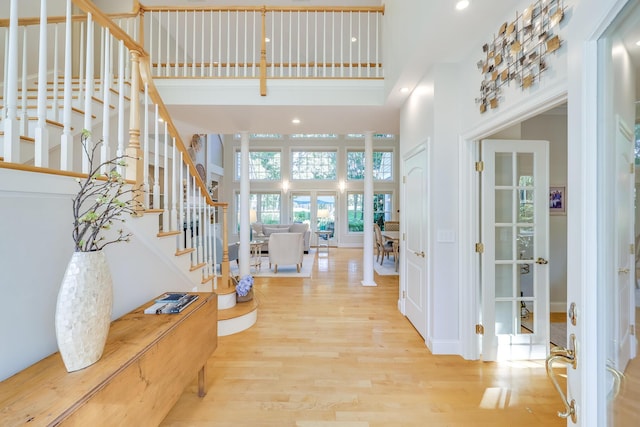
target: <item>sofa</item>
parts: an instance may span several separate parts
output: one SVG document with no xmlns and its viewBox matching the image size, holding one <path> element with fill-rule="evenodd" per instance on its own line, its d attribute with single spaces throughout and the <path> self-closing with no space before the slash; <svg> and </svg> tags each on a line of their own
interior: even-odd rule
<svg viewBox="0 0 640 427">
<path fill-rule="evenodd" d="M 301 233 L 303 237 L 303 247 L 304 253 L 308 253 L 310 248 L 310 238 L 311 232 L 308 224 L 304 223 L 280 224 L 264 224 L 259 222 L 255 222 L 251 224 L 252 237 L 251 235 L 252 240 L 263 239 L 264 243 L 261 248 L 262 252 L 268 252 L 268 244 L 269 236 L 273 233 Z"/>
</svg>

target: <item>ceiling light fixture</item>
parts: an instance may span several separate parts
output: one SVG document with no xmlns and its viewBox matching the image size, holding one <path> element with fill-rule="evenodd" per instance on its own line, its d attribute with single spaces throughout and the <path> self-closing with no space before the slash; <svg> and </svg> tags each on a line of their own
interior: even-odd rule
<svg viewBox="0 0 640 427">
<path fill-rule="evenodd" d="M 401 93 L 407 93 L 409 92 L 409 88 L 407 87 L 402 87 L 400 90 Z"/>
<path fill-rule="evenodd" d="M 265 42 L 267 43 L 271 41 L 272 40 L 268 37 L 265 37 Z"/>
<path fill-rule="evenodd" d="M 292 118 L 292 123 L 294 124 L 298 124 L 300 123 L 300 119 L 296 118 L 294 118 L 293 120 Z"/>
<path fill-rule="evenodd" d="M 638 40 L 635 44 L 638 46 L 640 46 L 640 40 Z"/>
<path fill-rule="evenodd" d="M 456 3 L 456 10 L 460 10 L 459 11 L 466 9 L 469 5 L 469 0 L 461 0 Z"/>
<path fill-rule="evenodd" d="M 351 42 L 356 42 L 357 40 L 357 39 L 355 36 L 351 38 Z"/>
</svg>

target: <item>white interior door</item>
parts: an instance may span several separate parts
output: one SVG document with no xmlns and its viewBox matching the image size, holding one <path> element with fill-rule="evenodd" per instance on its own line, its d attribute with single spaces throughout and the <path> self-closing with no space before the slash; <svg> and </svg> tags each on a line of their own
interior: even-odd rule
<svg viewBox="0 0 640 427">
<path fill-rule="evenodd" d="M 630 166 L 635 163 L 633 133 L 622 120 L 618 117 L 616 132 L 615 208 L 615 269 L 615 288 L 613 294 L 617 296 L 614 307 L 608 315 L 613 316 L 614 333 L 613 354 L 609 354 L 609 359 L 615 363 L 616 368 L 623 373 L 631 357 L 635 357 L 636 347 L 636 340 L 632 332 L 632 328 L 635 323 L 635 297 L 633 284 L 635 279 L 634 221 L 634 169 Z"/>
<path fill-rule="evenodd" d="M 404 300 L 405 304 L 405 314 L 423 338 L 427 338 L 427 294 L 428 284 L 426 247 L 428 226 L 424 223 L 427 219 L 427 204 L 428 196 L 427 151 L 425 146 L 404 160 L 405 181 L 403 185 L 403 198 L 405 205 L 401 227 L 402 234 L 405 238 L 400 240 L 401 252 L 400 261 L 403 266 L 402 271 L 406 273 L 405 279 L 406 287 Z"/>
<path fill-rule="evenodd" d="M 484 163 L 484 169 L 481 179 L 481 236 L 484 249 L 481 258 L 482 323 L 484 327 L 484 334 L 482 338 L 482 360 L 525 359 L 538 359 L 547 357 L 549 343 L 549 297 L 548 242 L 549 225 L 548 141 L 494 140 L 484 140 L 481 144 L 481 156 Z"/>
</svg>

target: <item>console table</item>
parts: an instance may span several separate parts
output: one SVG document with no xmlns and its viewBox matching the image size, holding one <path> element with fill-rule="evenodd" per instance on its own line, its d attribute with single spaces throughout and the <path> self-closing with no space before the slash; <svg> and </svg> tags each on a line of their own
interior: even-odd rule
<svg viewBox="0 0 640 427">
<path fill-rule="evenodd" d="M 217 295 L 210 293 L 197 293 L 199 298 L 179 314 L 143 314 L 144 309 L 154 302 L 149 302 L 120 318 L 112 322 L 103 356 L 98 362 L 79 371 L 67 373 L 59 353 L 55 353 L 0 383 L 0 418 L 2 425 L 77 425 L 81 426 L 104 425 L 159 425 L 188 385 L 198 378 L 198 392 L 201 397 L 205 395 L 205 364 L 217 346 Z"/>
</svg>

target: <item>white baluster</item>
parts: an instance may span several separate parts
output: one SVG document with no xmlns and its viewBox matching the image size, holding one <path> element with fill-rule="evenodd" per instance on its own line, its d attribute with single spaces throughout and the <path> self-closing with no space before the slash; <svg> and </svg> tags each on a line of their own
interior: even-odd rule
<svg viewBox="0 0 640 427">
<path fill-rule="evenodd" d="M 184 210 L 186 189 L 185 187 L 184 170 L 184 163 L 183 154 L 184 153 L 180 152 L 178 167 L 179 167 L 179 181 L 175 187 L 179 187 L 179 196 L 177 200 L 179 210 L 178 211 L 179 214 L 177 220 L 177 224 L 178 230 L 182 231 L 184 229 L 185 219 L 185 214 Z M 184 245 L 179 244 L 178 249 L 182 249 L 186 248 L 186 233 L 185 231 L 184 240 Z M 179 243 L 183 240 L 180 237 L 177 242 Z M 174 144 L 175 146 L 175 139 Z"/>
<path fill-rule="evenodd" d="M 37 116 L 38 120 L 35 132 L 35 156 L 34 160 L 35 166 L 48 167 L 49 134 L 46 122 L 46 118 L 47 108 L 46 104 L 47 98 L 47 46 L 47 0 L 41 0 L 40 4 L 39 47 L 37 110 Z M 23 92 L 23 105 L 24 107 L 27 94 Z"/>
<path fill-rule="evenodd" d="M 340 13 L 340 42 L 341 40 L 340 47 L 340 77 L 344 77 L 344 43 L 344 13 L 342 10 Z"/>
<path fill-rule="evenodd" d="M 125 54 L 125 48 L 123 40 L 119 41 L 118 60 L 118 118 L 117 141 L 117 150 L 116 152 L 117 156 L 124 156 L 126 147 L 125 134 L 125 86 L 124 82 Z M 124 166 L 119 166 L 118 172 L 124 177 Z"/>
<path fill-rule="evenodd" d="M 222 76 L 222 27 L 221 23 L 222 15 L 222 11 L 218 12 L 218 76 Z"/>
<path fill-rule="evenodd" d="M 146 208 L 150 207 L 149 198 L 150 193 L 149 188 L 149 131 L 150 127 L 149 120 L 149 106 L 148 85 L 145 81 L 144 88 L 144 92 L 145 96 L 144 101 L 144 129 L 145 129 L 143 141 L 144 145 L 143 150 L 143 190 L 145 195 L 145 199 L 144 203 Z"/>
<path fill-rule="evenodd" d="M 59 25 L 54 23 L 54 38 L 53 61 L 54 59 L 53 68 L 53 83 L 52 106 L 52 118 L 55 122 L 59 120 L 59 65 Z"/>
<path fill-rule="evenodd" d="M 157 37 L 158 41 L 158 52 L 156 61 L 157 63 L 156 72 L 152 74 L 155 76 L 161 76 L 163 67 L 162 64 L 162 24 L 161 26 L 162 20 L 162 12 L 158 10 L 158 33 Z"/>
<path fill-rule="evenodd" d="M 72 91 L 72 24 L 73 26 L 71 0 L 66 0 L 65 42 L 64 61 L 64 85 L 63 128 L 63 132 L 61 136 L 60 155 L 60 161 L 61 169 L 68 171 L 72 169 L 73 151 L 73 138 L 71 134 Z"/>
<path fill-rule="evenodd" d="M 226 70 L 226 76 L 229 77 L 230 73 L 230 50 L 231 52 L 230 43 L 230 36 L 229 38 L 227 33 L 227 49 Z M 231 31 L 230 30 L 230 11 L 227 11 L 227 32 Z"/>
<path fill-rule="evenodd" d="M 180 11 L 176 10 L 176 20 L 175 41 L 175 77 L 179 77 L 179 33 L 180 35 L 179 26 L 179 12 Z"/>
<path fill-rule="evenodd" d="M 21 135 L 28 135 L 28 124 L 27 101 L 28 97 L 27 86 L 27 61 L 28 57 L 27 50 L 28 39 L 27 34 L 27 26 L 23 26 L 22 60 L 21 77 L 21 111 L 20 115 L 21 119 L 20 124 L 20 131 Z"/>
<path fill-rule="evenodd" d="M 254 35 L 258 32 L 258 28 L 256 26 L 256 16 L 257 14 L 255 10 L 253 12 L 253 26 L 252 26 L 254 34 L 252 38 L 253 40 L 253 49 L 251 57 L 252 59 L 252 64 L 251 77 L 257 77 L 256 68 L 256 63 L 260 62 L 260 57 L 257 49 L 256 48 L 256 40 L 259 38 Z"/>
<path fill-rule="evenodd" d="M 153 167 L 154 171 L 153 198 L 153 209 L 158 209 L 160 205 L 159 200 L 160 196 L 159 173 L 159 154 L 160 150 L 159 145 L 160 145 L 159 136 L 159 122 L 160 118 L 158 110 L 158 104 L 154 104 L 155 108 L 155 114 L 154 127 L 155 131 L 154 158 L 154 163 Z"/>
<path fill-rule="evenodd" d="M 236 12 L 235 17 L 235 59 L 234 76 L 237 77 L 239 76 L 239 14 L 240 13 Z"/>
<path fill-rule="evenodd" d="M 300 27 L 300 23 L 301 19 L 300 15 L 300 11 L 298 11 L 297 14 L 297 56 L 296 63 L 297 61 L 296 73 L 296 77 L 300 77 L 301 67 L 300 63 L 301 63 L 300 49 L 301 45 L 300 34 L 301 34 Z"/>
<path fill-rule="evenodd" d="M 171 212 L 169 230 L 179 230 L 177 223 L 178 218 L 177 213 L 178 189 L 180 185 L 181 188 L 181 183 L 179 180 L 177 155 L 176 140 L 174 136 L 172 139 L 172 178 L 171 182 L 173 183 L 172 187 L 171 206 Z"/>
<path fill-rule="evenodd" d="M 169 231 L 169 192 L 168 194 L 169 186 L 169 139 L 168 124 L 165 119 L 164 128 L 164 166 L 163 183 L 164 187 L 162 190 L 162 194 L 164 195 L 163 206 L 163 231 Z"/>
<path fill-rule="evenodd" d="M 154 77 L 156 75 L 153 70 L 153 41 L 155 37 L 154 38 L 153 29 L 153 19 L 154 13 L 152 9 L 149 13 L 149 48 L 148 46 L 149 52 L 149 61 L 151 73 Z"/>
<path fill-rule="evenodd" d="M 103 128 L 103 142 L 101 148 L 101 156 L 102 162 L 106 162 L 111 158 L 110 149 L 110 98 L 111 78 L 110 74 L 111 62 L 111 39 L 110 30 L 106 29 L 104 33 L 104 42 L 103 63 L 104 69 L 102 74 L 103 76 L 102 86 L 103 112 L 102 122 Z M 103 168 L 103 172 L 107 172 L 109 168 L 106 164 Z"/>
<path fill-rule="evenodd" d="M 77 104 L 78 106 L 82 105 L 84 100 L 83 96 L 86 96 L 86 92 L 82 90 L 84 89 L 85 68 L 85 54 L 86 52 L 84 47 L 85 33 L 85 27 L 84 22 L 80 22 L 80 30 L 79 53 L 79 84 Z"/>
<path fill-rule="evenodd" d="M 196 13 L 194 10 L 192 13 L 193 20 L 192 18 L 192 44 L 193 42 L 192 51 L 192 77 L 196 77 L 196 21 Z"/>
<path fill-rule="evenodd" d="M 213 77 L 213 70 L 214 72 L 213 63 L 213 32 L 214 28 L 213 23 L 213 15 L 214 13 L 212 9 L 210 12 L 210 18 L 209 35 L 210 33 L 209 42 L 209 77 Z"/>
<path fill-rule="evenodd" d="M 4 49 L 3 51 L 5 55 L 4 58 L 4 72 L 3 77 L 4 75 L 3 86 L 3 100 L 7 100 L 8 76 L 8 66 L 9 62 L 8 58 L 9 58 L 8 54 L 9 46 L 9 29 L 7 26 L 4 30 L 5 34 L 4 35 Z M 0 121 L 4 121 L 6 113 L 6 108 L 1 111 L 0 117 Z"/>
<path fill-rule="evenodd" d="M 371 12 L 367 12 L 367 38 L 366 36 L 367 44 L 366 64 L 367 70 L 366 77 L 372 77 L 371 68 L 370 46 L 371 46 L 370 40 L 371 34 L 371 28 L 370 20 Z"/>
<path fill-rule="evenodd" d="M 188 73 L 188 63 L 187 59 L 188 45 L 188 18 L 186 10 L 184 13 L 184 46 L 183 53 L 184 51 L 183 72 L 183 77 L 187 77 Z"/>
<path fill-rule="evenodd" d="M 318 21 L 317 23 L 318 17 L 318 12 L 314 13 L 314 47 L 314 72 L 313 76 L 316 77 L 319 75 L 318 72 Z"/>
<path fill-rule="evenodd" d="M 91 13 L 88 13 L 87 15 L 86 62 L 86 93 L 84 101 L 84 129 L 90 132 L 92 131 L 92 100 L 94 89 L 94 48 L 93 44 L 94 34 L 94 27 Z M 89 172 L 89 165 L 87 155 L 82 155 L 82 170 L 85 174 Z"/>
<path fill-rule="evenodd" d="M 283 77 L 284 52 L 284 20 L 283 11 L 280 11 L 280 46 L 279 69 L 279 77 Z"/>
<path fill-rule="evenodd" d="M 349 42 L 349 77 L 353 77 L 353 69 L 352 65 L 353 63 L 352 52 L 353 48 L 352 50 L 353 43 Z M 349 15 L 349 37 L 350 39 L 353 35 L 353 29 L 352 16 L 353 14 L 350 10 Z"/>
<path fill-rule="evenodd" d="M 361 12 L 358 12 L 357 15 L 358 20 L 357 49 L 358 49 L 357 56 L 357 73 L 359 79 L 361 76 L 361 48 L 362 44 L 361 25 Z"/>
<path fill-rule="evenodd" d="M 293 37 L 292 28 L 292 15 L 291 11 L 288 15 L 289 19 L 289 42 L 288 40 L 289 48 L 288 57 L 287 59 L 289 64 L 288 71 L 288 77 L 292 77 L 292 41 Z"/>
<path fill-rule="evenodd" d="M 170 75 L 171 68 L 170 65 L 170 37 L 171 31 L 170 27 L 171 17 L 171 12 L 167 10 L 167 28 L 165 34 L 167 35 L 166 46 L 166 70 L 165 74 L 168 78 Z"/>
<path fill-rule="evenodd" d="M 200 73 L 201 77 L 205 77 L 205 57 L 204 53 L 205 43 L 205 12 L 201 10 L 201 28 L 202 28 L 200 44 L 201 46 L 201 71 Z"/>
<path fill-rule="evenodd" d="M 306 14 L 306 28 L 307 28 L 305 40 L 306 48 L 305 46 L 306 67 L 306 73 L 305 77 L 309 77 L 310 76 L 309 59 L 310 59 L 309 54 L 309 39 L 310 35 L 309 26 L 309 11 L 306 11 L 305 16 Z"/>
<path fill-rule="evenodd" d="M 379 66 L 379 51 L 380 31 L 379 27 L 380 19 L 380 14 L 376 12 L 376 47 L 375 51 L 376 51 L 375 61 L 376 73 L 376 77 L 380 77 L 381 71 L 382 71 L 380 67 Z"/>
<path fill-rule="evenodd" d="M 17 82 L 18 64 L 17 60 L 18 56 L 18 0 L 11 0 L 10 7 L 10 21 L 8 38 L 9 39 L 6 60 L 8 63 L 6 77 L 6 83 L 7 88 L 5 100 L 6 100 L 6 117 L 4 121 L 4 161 L 20 163 L 20 151 L 19 132 L 17 118 Z M 12 58 L 16 60 L 8 60 Z"/>
<path fill-rule="evenodd" d="M 185 203 L 186 223 L 186 229 L 185 248 L 193 248 L 192 242 L 192 238 L 191 234 L 193 229 L 191 221 L 191 212 L 190 208 L 191 202 L 191 181 L 190 177 L 188 173 L 188 168 L 187 166 L 185 173 L 187 175 L 186 179 L 186 199 Z"/>
<path fill-rule="evenodd" d="M 335 10 L 331 15 L 332 17 L 331 27 L 332 31 L 331 52 L 331 59 L 332 65 L 331 76 L 335 78 L 335 64 L 336 60 L 335 55 Z"/>
</svg>

